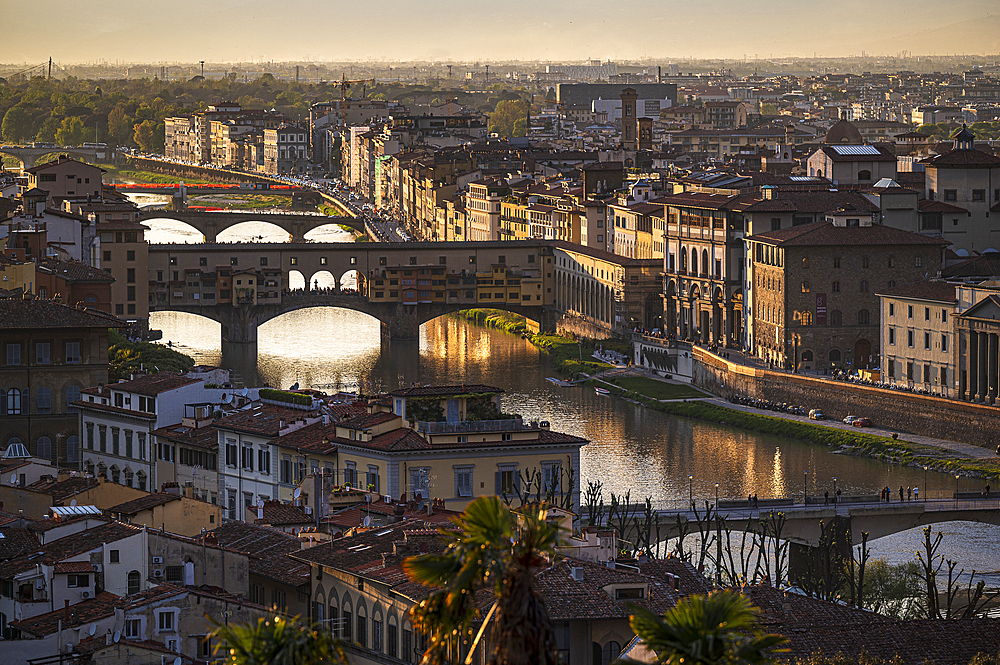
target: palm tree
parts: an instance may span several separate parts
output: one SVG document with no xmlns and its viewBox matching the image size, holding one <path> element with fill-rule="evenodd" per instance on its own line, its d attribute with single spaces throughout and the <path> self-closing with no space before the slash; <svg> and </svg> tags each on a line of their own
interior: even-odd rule
<svg viewBox="0 0 1000 665">
<path fill-rule="evenodd" d="M 212 617 L 207 617 L 219 626 L 210 636 L 218 641 L 216 653 L 225 654 L 228 665 L 347 665 L 347 658 L 338 641 L 329 631 L 307 626 L 294 619 L 286 619 L 276 615 L 273 619 L 259 618 L 256 624 L 219 625 Z"/>
<path fill-rule="evenodd" d="M 695 595 L 682 600 L 662 617 L 642 607 L 637 607 L 629 622 L 633 630 L 657 656 L 656 663 L 674 665 L 754 665 L 769 661 L 768 650 L 787 641 L 784 636 L 763 634 L 758 630 L 757 610 L 744 595 L 730 591 L 717 591 L 706 595 Z"/>
<path fill-rule="evenodd" d="M 427 636 L 429 645 L 421 661 L 421 665 L 435 665 L 447 661 L 457 661 L 460 653 L 466 650 L 471 656 L 491 619 L 489 663 L 493 665 L 554 665 L 558 662 L 553 627 L 541 597 L 534 588 L 535 571 L 552 560 L 560 528 L 546 522 L 546 509 L 528 506 L 518 512 L 519 522 L 496 496 L 476 498 L 462 514 L 453 519 L 454 527 L 439 529 L 446 549 L 442 554 L 425 554 L 405 559 L 403 567 L 410 579 L 437 589 L 410 611 L 415 627 Z M 481 618 L 478 606 L 486 597 L 495 600 L 477 635 L 473 636 L 473 623 Z"/>
</svg>

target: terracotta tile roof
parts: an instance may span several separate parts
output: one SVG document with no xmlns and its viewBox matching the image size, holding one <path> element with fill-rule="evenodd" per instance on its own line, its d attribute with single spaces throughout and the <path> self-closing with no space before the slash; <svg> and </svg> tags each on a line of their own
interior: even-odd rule
<svg viewBox="0 0 1000 665">
<path fill-rule="evenodd" d="M 319 416 L 319 411 L 307 411 L 280 407 L 268 404 L 258 403 L 251 408 L 238 411 L 230 415 L 216 420 L 214 426 L 219 429 L 258 434 L 274 437 L 278 436 L 280 426 L 304 418 L 314 418 Z"/>
<path fill-rule="evenodd" d="M 337 445 L 333 442 L 336 438 L 336 423 L 325 424 L 321 422 L 317 422 L 271 440 L 271 444 L 285 448 L 321 454 L 331 454 L 337 452 Z"/>
<path fill-rule="evenodd" d="M 37 551 L 39 544 L 38 539 L 32 531 L 26 528 L 7 527 L 0 530 L 0 560 L 8 560 L 19 556 L 28 552 Z"/>
<path fill-rule="evenodd" d="M 951 150 L 922 161 L 927 167 L 962 168 L 1000 168 L 1000 157 L 978 150 Z"/>
<path fill-rule="evenodd" d="M 603 564 L 570 558 L 558 562 L 536 574 L 536 588 L 543 598 L 550 617 L 556 621 L 577 620 L 626 619 L 631 615 L 630 606 L 636 604 L 646 607 L 660 615 L 672 608 L 681 597 L 681 592 L 673 590 L 667 578 L 639 573 L 621 568 L 612 569 Z M 611 584 L 635 587 L 645 584 L 648 591 L 643 599 L 616 600 L 603 589 Z M 572 568 L 581 568 L 582 580 L 575 580 L 572 575 Z M 493 601 L 492 594 L 488 594 L 487 612 Z"/>
<path fill-rule="evenodd" d="M 179 495 L 167 492 L 157 492 L 148 494 L 144 496 L 122 503 L 116 505 L 106 509 L 107 513 L 113 515 L 123 515 L 131 517 L 143 511 L 181 499 Z"/>
<path fill-rule="evenodd" d="M 472 394 L 495 394 L 504 393 L 503 389 L 495 387 L 478 384 L 463 384 L 461 385 L 448 385 L 418 386 L 396 390 L 389 394 L 395 397 L 413 397 L 436 396 L 463 395 Z"/>
<path fill-rule="evenodd" d="M 99 481 L 94 478 L 88 478 L 84 476 L 72 476 L 59 480 L 50 476 L 46 476 L 37 481 L 26 486 L 25 488 L 32 491 L 50 495 L 54 502 L 61 502 L 98 485 Z"/>
<path fill-rule="evenodd" d="M 38 563 L 53 564 L 64 559 L 84 553 L 106 544 L 126 538 L 140 532 L 142 528 L 117 522 L 113 522 L 63 537 L 45 545 L 35 552 L 27 553 L 0 564 L 0 579 L 9 579 L 21 572 L 32 569 Z"/>
<path fill-rule="evenodd" d="M 895 246 L 918 245 L 948 245 L 948 241 L 941 239 L 914 233 L 884 225 L 839 227 L 824 221 L 756 234 L 750 237 L 758 241 L 780 246 L 878 246 L 891 245 Z"/>
<path fill-rule="evenodd" d="M 153 396 L 202 381 L 202 379 L 197 379 L 175 372 L 164 371 L 139 377 L 135 379 L 107 385 L 113 390 L 140 394 L 149 396 Z"/>
<path fill-rule="evenodd" d="M 97 226 L 98 231 L 146 231 L 150 230 L 148 227 L 138 222 L 126 220 L 111 220 L 99 222 Z"/>
<path fill-rule="evenodd" d="M 75 561 L 73 562 L 57 562 L 53 568 L 54 574 L 90 573 L 96 572 L 96 567 L 89 562 Z"/>
<path fill-rule="evenodd" d="M 503 441 L 479 441 L 471 440 L 461 443 L 434 444 L 415 431 L 408 428 L 398 428 L 364 441 L 339 438 L 334 441 L 342 448 L 351 447 L 372 449 L 390 452 L 417 450 L 459 449 L 499 447 L 509 448 L 514 447 L 527 447 L 550 444 L 575 444 L 584 445 L 590 441 L 572 435 L 544 430 L 531 430 L 538 435 L 536 439 Z"/>
<path fill-rule="evenodd" d="M 696 192 L 685 192 L 677 194 L 665 196 L 660 199 L 664 205 L 679 207 L 690 207 L 706 209 L 723 209 L 736 200 L 736 196 L 721 194 L 711 194 Z"/>
<path fill-rule="evenodd" d="M 177 423 L 154 430 L 151 434 L 159 440 L 166 440 L 182 445 L 214 451 L 218 451 L 218 431 L 213 425 L 207 425 L 197 428 L 190 428 L 181 423 Z"/>
<path fill-rule="evenodd" d="M 108 272 L 92 267 L 78 261 L 62 261 L 48 260 L 37 266 L 39 271 L 57 275 L 71 282 L 112 283 L 116 281 Z"/>
<path fill-rule="evenodd" d="M 24 169 L 25 173 L 38 173 L 50 167 L 65 163 L 74 162 L 86 169 L 95 169 L 100 170 L 103 174 L 103 170 L 76 159 L 63 155 L 61 155 L 54 160 L 40 164 Z"/>
<path fill-rule="evenodd" d="M 558 241 L 549 241 L 549 245 L 555 248 L 562 249 L 571 252 L 581 254 L 610 263 L 622 266 L 632 266 L 647 267 L 660 266 L 662 270 L 663 259 L 631 259 L 605 251 L 584 246 L 566 241 Z"/>
<path fill-rule="evenodd" d="M 231 521 L 215 529 L 213 533 L 221 545 L 247 554 L 250 573 L 285 584 L 296 587 L 310 584 L 310 566 L 287 555 L 300 552 L 300 542 L 296 537 L 271 528 Z"/>
<path fill-rule="evenodd" d="M 23 634 L 38 638 L 53 634 L 59 629 L 61 620 L 63 630 L 76 626 L 91 623 L 100 619 L 114 616 L 116 607 L 120 606 L 121 597 L 106 591 L 102 591 L 92 598 L 70 606 L 69 611 L 69 621 L 64 620 L 66 612 L 63 607 L 55 611 L 18 621 L 11 621 L 10 625 L 19 629 Z"/>
<path fill-rule="evenodd" d="M 302 507 L 280 502 L 276 500 L 269 500 L 264 502 L 264 506 L 259 509 L 252 507 L 247 512 L 262 511 L 264 517 L 255 519 L 257 524 L 274 526 L 291 525 L 305 525 L 312 524 L 315 520 L 307 516 Z"/>
<path fill-rule="evenodd" d="M 895 297 L 909 298 L 921 300 L 927 300 L 952 304 L 957 301 L 955 285 L 938 281 L 921 281 L 876 291 L 876 295 Z"/>
<path fill-rule="evenodd" d="M 344 427 L 354 429 L 369 429 L 376 425 L 382 424 L 399 419 L 399 417 L 393 413 L 385 412 L 377 412 L 370 414 L 365 414 L 350 420 L 345 420 L 340 423 Z"/>
<path fill-rule="evenodd" d="M 116 407 L 109 404 L 102 404 L 97 401 L 92 402 L 82 399 L 73 403 L 74 406 L 87 408 L 110 413 L 130 416 L 136 418 L 152 421 L 156 421 L 157 415 L 153 413 L 139 411 L 122 407 Z M 102 393 L 99 389 L 92 388 L 80 391 L 85 395 L 100 395 L 106 397 L 110 397 L 110 392 L 106 391 Z"/>
<path fill-rule="evenodd" d="M 0 299 L 0 329 L 75 328 L 119 328 L 124 326 L 123 322 L 114 317 L 99 310 L 87 308 L 81 309 L 48 300 Z"/>
<path fill-rule="evenodd" d="M 996 254 L 986 254 L 979 256 L 969 258 L 959 263 L 950 266 L 943 269 L 942 276 L 946 278 L 971 278 L 1000 276 L 1000 255 Z"/>
<path fill-rule="evenodd" d="M 101 515 L 80 515 L 73 517 L 56 520 L 52 519 L 43 519 L 32 522 L 27 528 L 34 533 L 44 534 L 54 529 L 71 524 L 88 520 L 97 524 L 109 522 L 112 520 Z"/>
<path fill-rule="evenodd" d="M 669 573 L 678 577 L 678 590 L 683 595 L 698 593 L 707 593 L 715 587 L 708 578 L 698 572 L 691 564 L 676 557 L 661 559 L 652 559 L 640 565 L 641 573 L 664 579 Z"/>
</svg>

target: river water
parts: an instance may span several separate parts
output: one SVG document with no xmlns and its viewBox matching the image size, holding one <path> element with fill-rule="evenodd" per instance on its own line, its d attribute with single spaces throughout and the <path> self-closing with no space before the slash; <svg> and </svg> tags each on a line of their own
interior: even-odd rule
<svg viewBox="0 0 1000 665">
<path fill-rule="evenodd" d="M 256 350 L 222 354 L 219 323 L 192 314 L 161 312 L 151 314 L 151 327 L 163 330 L 163 339 L 201 363 L 220 364 L 235 369 L 246 384 L 262 383 L 286 389 L 294 383 L 326 390 L 390 390 L 413 382 L 441 384 L 483 383 L 504 389 L 503 410 L 550 422 L 553 429 L 587 438 L 591 442 L 581 451 L 582 481 L 602 481 L 607 503 L 610 493 L 631 492 L 632 499 L 683 502 L 690 497 L 713 500 L 717 487 L 722 498 L 802 496 L 804 478 L 812 495 L 839 488 L 845 493 L 877 494 L 881 487 L 918 486 L 923 494 L 953 490 L 955 477 L 921 470 L 835 454 L 825 447 L 772 436 L 750 433 L 722 425 L 674 417 L 613 398 L 599 396 L 583 387 L 561 388 L 544 380 L 555 373 L 546 355 L 521 338 L 451 317 L 442 317 L 422 326 L 418 342 L 382 341 L 378 321 L 362 313 L 334 308 L 316 308 L 288 313 L 259 327 Z M 966 568 L 989 573 L 990 584 L 1000 584 L 1000 527 L 959 522 L 935 526 L 946 534 L 940 551 Z M 920 528 L 872 541 L 873 554 L 896 564 L 912 560 L 924 537 Z M 154 225 L 160 230 L 146 234 L 152 242 L 201 241 L 166 219 Z M 324 241 L 351 241 L 350 235 L 335 226 L 317 230 Z M 284 242 L 288 235 L 242 224 L 239 231 L 248 238 L 267 233 Z M 965 478 L 958 482 L 962 489 L 981 489 L 982 482 Z"/>
</svg>

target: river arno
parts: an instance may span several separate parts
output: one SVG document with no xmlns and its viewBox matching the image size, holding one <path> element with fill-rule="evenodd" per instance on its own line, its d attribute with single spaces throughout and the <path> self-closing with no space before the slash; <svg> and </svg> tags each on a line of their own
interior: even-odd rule
<svg viewBox="0 0 1000 665">
<path fill-rule="evenodd" d="M 164 312 L 152 314 L 151 326 L 163 330 L 163 339 L 201 362 L 234 368 L 248 386 L 258 382 L 286 389 L 294 383 L 326 390 L 389 390 L 413 383 L 484 383 L 505 389 L 504 410 L 551 422 L 553 428 L 590 439 L 581 456 L 583 486 L 590 480 L 603 482 L 605 494 L 630 492 L 636 500 L 685 501 L 690 493 L 703 499 L 714 499 L 716 482 L 721 497 L 801 496 L 805 477 L 811 494 L 833 489 L 833 478 L 845 493 L 877 493 L 881 487 L 917 486 L 925 493 L 924 471 L 890 465 L 875 460 L 834 454 L 824 447 L 671 416 L 579 388 L 559 388 L 543 379 L 555 375 L 546 355 L 522 338 L 446 316 L 422 326 L 419 342 L 382 342 L 378 321 L 366 315 L 331 307 L 291 312 L 260 327 L 257 349 L 230 348 L 222 355 L 219 324 L 195 315 Z M 963 568 L 988 573 L 990 585 L 1000 585 L 1000 527 L 961 522 L 939 525 L 945 536 L 941 553 L 960 562 Z M 895 563 L 912 560 L 923 539 L 920 529 L 916 529 L 873 541 L 873 553 Z M 149 234 L 151 242 L 197 242 L 201 240 L 175 223 L 163 221 Z M 274 242 L 286 239 L 266 224 L 240 225 L 229 241 L 261 235 Z M 950 490 L 956 484 L 953 476 L 929 473 L 926 480 L 929 490 Z M 315 240 L 348 242 L 352 237 L 338 227 L 323 227 Z M 981 482 L 963 479 L 959 487 L 979 490 Z"/>
</svg>

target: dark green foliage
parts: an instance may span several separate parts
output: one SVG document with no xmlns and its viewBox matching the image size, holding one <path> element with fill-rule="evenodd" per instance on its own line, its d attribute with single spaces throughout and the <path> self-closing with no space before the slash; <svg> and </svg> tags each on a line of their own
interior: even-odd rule
<svg viewBox="0 0 1000 665">
<path fill-rule="evenodd" d="M 165 346 L 146 342 L 130 342 L 115 330 L 109 330 L 109 381 L 113 382 L 122 379 L 128 379 L 132 373 L 140 371 L 152 372 L 165 371 L 184 371 L 194 365 L 194 360 L 190 357 Z"/>
<path fill-rule="evenodd" d="M 259 391 L 260 398 L 307 406 L 312 405 L 312 397 L 298 393 L 272 389 L 268 388 L 264 388 Z"/>
</svg>

